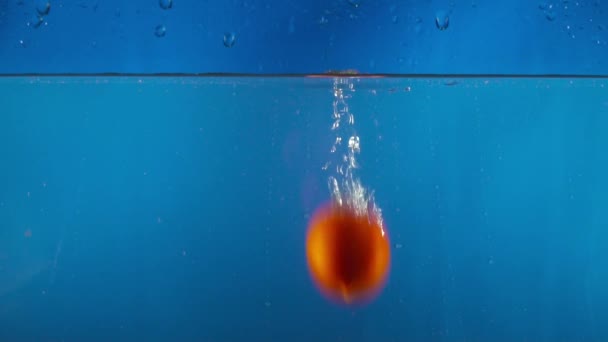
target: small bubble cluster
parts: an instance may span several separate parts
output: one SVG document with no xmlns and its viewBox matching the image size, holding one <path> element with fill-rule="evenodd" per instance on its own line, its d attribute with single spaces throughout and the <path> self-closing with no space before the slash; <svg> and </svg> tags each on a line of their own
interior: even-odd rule
<svg viewBox="0 0 608 342">
<path fill-rule="evenodd" d="M 35 9 L 26 25 L 35 28 L 41 27 L 40 26 L 45 23 L 45 17 L 50 13 L 51 5 L 50 0 L 37 0 L 35 3 Z"/>
<path fill-rule="evenodd" d="M 580 37 L 585 37 L 591 41 L 595 45 L 605 45 L 604 35 L 602 34 L 603 26 L 601 22 L 598 25 L 597 15 L 601 15 L 602 11 L 595 10 L 590 13 L 581 9 L 586 6 L 584 2 L 577 1 L 561 0 L 563 1 L 543 2 L 539 3 L 537 7 L 540 13 L 545 20 L 557 24 L 561 32 L 565 33 L 570 39 L 576 39 Z M 600 2 L 596 1 L 594 7 L 598 6 Z"/>
<path fill-rule="evenodd" d="M 545 17 L 548 21 L 553 21 L 556 19 L 556 15 L 555 10 L 553 4 L 540 3 L 538 7 L 543 13 Z"/>
<path fill-rule="evenodd" d="M 37 14 L 32 14 L 32 15 L 27 24 L 29 26 L 34 27 L 32 28 L 37 28 L 44 23 L 44 18 L 41 16 Z"/>
<path fill-rule="evenodd" d="M 166 27 L 164 24 L 160 24 L 155 27 L 154 35 L 158 38 L 163 38 L 166 34 Z M 164 10 L 168 10 L 172 8 L 173 6 L 173 0 L 159 0 L 159 4 L 160 8 Z"/>
</svg>

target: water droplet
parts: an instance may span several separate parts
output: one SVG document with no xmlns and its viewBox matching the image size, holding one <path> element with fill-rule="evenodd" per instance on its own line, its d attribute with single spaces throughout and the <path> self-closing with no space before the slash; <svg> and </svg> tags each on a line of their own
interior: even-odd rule
<svg viewBox="0 0 608 342">
<path fill-rule="evenodd" d="M 159 3 L 160 7 L 165 10 L 172 8 L 173 0 L 160 0 Z"/>
<path fill-rule="evenodd" d="M 436 13 L 435 22 L 437 28 L 442 31 L 447 29 L 449 26 L 449 16 L 447 12 L 443 11 L 440 11 Z"/>
<path fill-rule="evenodd" d="M 51 5 L 49 0 L 38 0 L 36 3 L 36 9 L 39 15 L 44 16 L 48 14 L 50 10 Z"/>
<path fill-rule="evenodd" d="M 165 36 L 166 34 L 166 29 L 165 25 L 159 24 L 161 25 L 157 25 L 155 29 L 155 36 L 160 38 Z"/>
<path fill-rule="evenodd" d="M 358 8 L 360 5 L 360 0 L 348 0 L 348 3 L 355 8 Z"/>
<path fill-rule="evenodd" d="M 234 33 L 228 32 L 224 34 L 223 41 L 224 46 L 229 48 L 233 47 L 236 41 L 236 37 Z"/>
<path fill-rule="evenodd" d="M 34 14 L 28 22 L 27 25 L 36 28 L 38 28 L 44 21 L 43 17 L 39 15 L 35 14 Z"/>
</svg>

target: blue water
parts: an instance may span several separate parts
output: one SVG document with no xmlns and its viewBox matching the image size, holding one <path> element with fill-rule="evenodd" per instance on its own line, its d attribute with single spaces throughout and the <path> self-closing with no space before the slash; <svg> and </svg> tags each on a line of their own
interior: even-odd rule
<svg viewBox="0 0 608 342">
<path fill-rule="evenodd" d="M 356 174 L 367 189 L 374 192 L 391 240 L 392 264 L 386 288 L 374 302 L 365 307 L 347 308 L 324 300 L 310 280 L 306 266 L 304 243 L 307 222 L 317 206 L 329 198 L 328 171 L 321 168 L 335 157 L 329 152 L 337 133 L 331 130 L 334 79 L 289 78 L 7 77 L 0 80 L 0 341 L 595 341 L 608 341 L 608 155 L 608 81 L 604 79 L 424 79 L 418 78 L 352 79 L 348 105 L 361 146 Z"/>
</svg>

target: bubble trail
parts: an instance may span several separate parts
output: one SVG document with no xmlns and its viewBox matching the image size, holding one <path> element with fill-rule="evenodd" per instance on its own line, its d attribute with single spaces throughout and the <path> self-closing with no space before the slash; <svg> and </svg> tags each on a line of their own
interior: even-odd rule
<svg viewBox="0 0 608 342">
<path fill-rule="evenodd" d="M 379 295 L 386 281 L 390 266 L 390 242 L 383 222 L 380 208 L 375 203 L 372 192 L 370 194 L 353 172 L 358 168 L 356 157 L 361 151 L 361 141 L 355 130 L 355 117 L 351 111 L 348 102 L 355 91 L 353 78 L 334 78 L 333 91 L 333 107 L 331 131 L 336 135 L 330 150 L 331 160 L 322 168 L 330 173 L 328 180 L 331 198 L 329 202 L 318 207 L 309 223 L 306 240 L 306 254 L 309 271 L 312 279 L 318 289 L 326 298 L 339 304 L 356 305 L 368 303 Z"/>
</svg>

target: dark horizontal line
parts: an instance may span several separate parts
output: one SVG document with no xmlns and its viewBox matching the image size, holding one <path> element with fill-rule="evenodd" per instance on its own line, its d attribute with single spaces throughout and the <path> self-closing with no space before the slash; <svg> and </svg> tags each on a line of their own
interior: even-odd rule
<svg viewBox="0 0 608 342">
<path fill-rule="evenodd" d="M 338 73 L 304 74 L 293 73 L 277 74 L 232 73 L 0 73 L 0 77 L 236 77 L 259 78 L 285 78 L 308 77 L 328 77 L 326 78 L 339 77 L 370 78 L 433 78 L 437 79 L 454 78 L 464 79 L 481 78 L 549 78 L 557 79 L 568 78 L 603 79 L 608 79 L 608 75 L 576 74 L 393 74 L 389 73 L 385 74 L 345 73 Z"/>
</svg>

